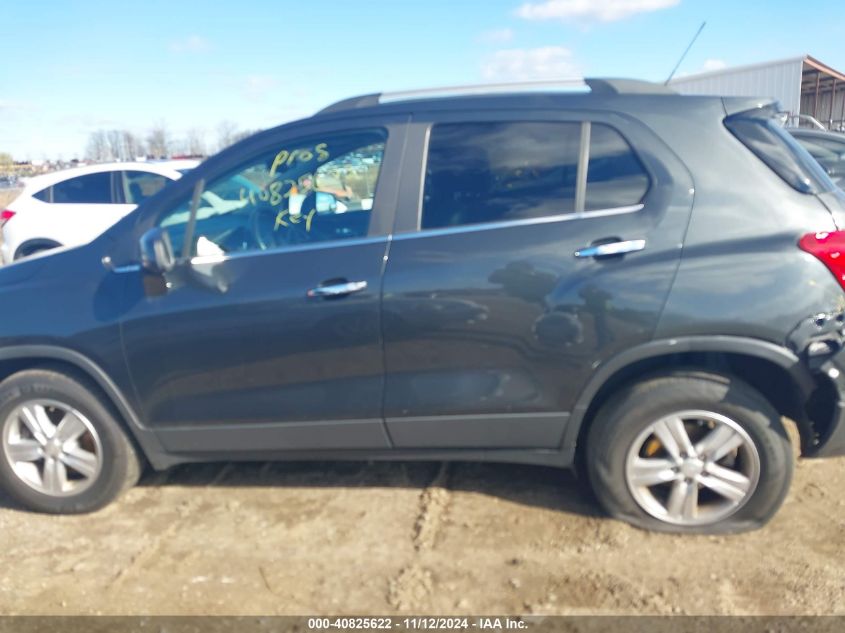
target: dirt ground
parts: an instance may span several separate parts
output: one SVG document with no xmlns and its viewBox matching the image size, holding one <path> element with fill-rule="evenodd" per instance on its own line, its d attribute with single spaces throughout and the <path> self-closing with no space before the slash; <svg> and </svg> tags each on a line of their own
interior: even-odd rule
<svg viewBox="0 0 845 633">
<path fill-rule="evenodd" d="M 5 205 L 12 201 L 20 193 L 20 189 L 2 189 L 0 192 L 0 206 L 3 206 L 5 209 Z"/>
<path fill-rule="evenodd" d="M 190 465 L 146 476 L 142 484 L 99 513 L 71 518 L 24 513 L 0 495 L 0 614 L 481 614 L 845 614 L 845 461 L 800 461 L 789 500 L 774 521 L 762 531 L 731 537 L 681 537 L 648 533 L 602 517 L 571 474 L 547 468 L 496 464 L 384 463 L 271 463 Z"/>
</svg>

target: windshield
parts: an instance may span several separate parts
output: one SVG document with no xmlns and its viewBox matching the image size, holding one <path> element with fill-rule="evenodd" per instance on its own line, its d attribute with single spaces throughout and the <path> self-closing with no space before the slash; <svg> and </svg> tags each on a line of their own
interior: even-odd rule
<svg viewBox="0 0 845 633">
<path fill-rule="evenodd" d="M 766 107 L 740 113 L 725 118 L 725 126 L 762 161 L 793 188 L 803 193 L 816 194 L 832 191 L 836 186 L 815 159 L 784 129 L 782 118 L 774 107 Z"/>
</svg>

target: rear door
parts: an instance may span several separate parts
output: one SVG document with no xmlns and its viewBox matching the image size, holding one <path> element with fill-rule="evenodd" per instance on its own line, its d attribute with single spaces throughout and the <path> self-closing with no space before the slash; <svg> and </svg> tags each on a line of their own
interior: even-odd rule
<svg viewBox="0 0 845 633">
<path fill-rule="evenodd" d="M 125 207 L 125 214 L 144 201 L 157 193 L 176 178 L 170 178 L 162 174 L 136 170 L 115 172 L 115 179 L 116 201 Z"/>
<path fill-rule="evenodd" d="M 596 366 L 619 351 L 651 338 L 677 267 L 692 200 L 691 182 L 687 171 L 646 127 L 621 115 L 533 111 L 428 116 L 414 121 L 408 143 L 408 163 L 419 157 L 418 164 L 406 164 L 395 233 L 384 278 L 383 309 L 386 378 L 385 413 L 388 430 L 395 447 L 495 448 L 508 447 L 557 448 L 576 397 Z"/>
<path fill-rule="evenodd" d="M 55 184 L 51 188 L 50 206 L 46 209 L 50 219 L 45 224 L 50 238 L 54 239 L 62 245 L 77 245 L 86 243 L 99 235 L 133 209 L 134 205 L 124 203 L 119 194 L 121 171 L 105 171 L 77 176 Z"/>
</svg>

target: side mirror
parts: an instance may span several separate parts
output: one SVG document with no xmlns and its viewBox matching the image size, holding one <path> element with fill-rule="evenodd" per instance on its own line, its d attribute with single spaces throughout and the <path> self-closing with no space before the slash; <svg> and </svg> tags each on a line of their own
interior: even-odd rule
<svg viewBox="0 0 845 633">
<path fill-rule="evenodd" d="M 170 272 L 174 269 L 176 262 L 170 237 L 166 229 L 157 227 L 149 230 L 140 237 L 141 266 L 145 271 L 159 275 Z"/>
</svg>

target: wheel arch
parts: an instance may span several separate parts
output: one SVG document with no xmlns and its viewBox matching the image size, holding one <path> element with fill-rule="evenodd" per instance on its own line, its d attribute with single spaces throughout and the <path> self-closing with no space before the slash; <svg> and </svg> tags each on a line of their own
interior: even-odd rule
<svg viewBox="0 0 845 633">
<path fill-rule="evenodd" d="M 157 469 L 166 468 L 178 461 L 168 457 L 153 431 L 145 427 L 137 414 L 118 386 L 100 366 L 82 353 L 64 347 L 52 345 L 21 345 L 0 348 L 0 381 L 18 372 L 30 369 L 49 367 L 56 369 L 66 369 L 71 375 L 78 374 L 101 392 L 112 405 L 120 423 L 136 446 L 153 467 Z"/>
<path fill-rule="evenodd" d="M 34 238 L 25 241 L 18 246 L 13 255 L 13 259 L 16 260 L 31 254 L 33 250 L 47 250 L 62 247 L 62 244 L 54 240 L 46 238 Z"/>
<path fill-rule="evenodd" d="M 628 384 L 649 375 L 672 369 L 693 369 L 718 371 L 739 377 L 761 392 L 781 414 L 794 420 L 799 426 L 802 448 L 806 452 L 811 446 L 817 433 L 804 408 L 811 397 L 819 388 L 819 384 L 795 354 L 786 348 L 766 341 L 741 337 L 717 336 L 713 337 L 689 337 L 653 341 L 620 353 L 598 367 L 583 389 L 572 411 L 563 439 L 562 448 L 576 451 L 577 460 L 582 456 L 586 433 L 596 413 L 609 397 Z"/>
</svg>

